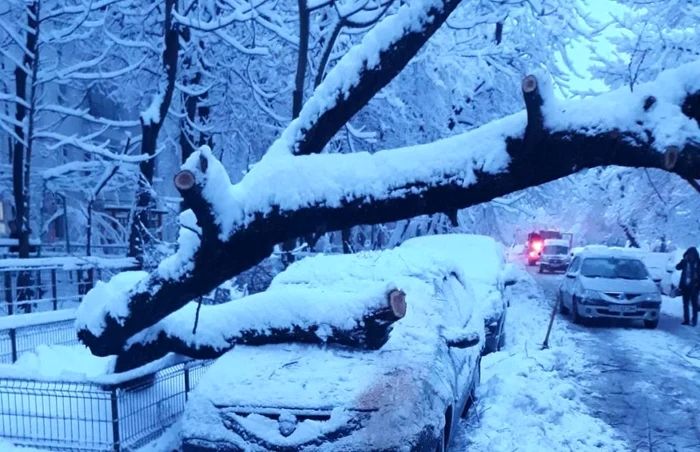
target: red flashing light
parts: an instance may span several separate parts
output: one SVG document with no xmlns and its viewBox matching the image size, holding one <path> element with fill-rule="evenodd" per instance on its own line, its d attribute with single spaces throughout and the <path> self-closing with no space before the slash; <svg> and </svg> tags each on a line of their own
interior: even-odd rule
<svg viewBox="0 0 700 452">
<path fill-rule="evenodd" d="M 532 247 L 535 251 L 541 251 L 543 246 L 543 243 L 540 241 L 535 241 L 537 242 L 533 242 Z"/>
<path fill-rule="evenodd" d="M 532 251 L 529 253 L 530 257 L 536 257 L 537 254 L 536 251 Z"/>
</svg>

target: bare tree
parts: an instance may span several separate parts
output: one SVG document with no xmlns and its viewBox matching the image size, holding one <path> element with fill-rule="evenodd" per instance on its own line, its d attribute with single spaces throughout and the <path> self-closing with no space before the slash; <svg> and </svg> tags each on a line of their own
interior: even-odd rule
<svg viewBox="0 0 700 452">
<path fill-rule="evenodd" d="M 131 223 L 131 229 L 129 239 L 129 255 L 143 260 L 144 246 L 150 241 L 150 223 L 149 208 L 152 207 L 153 199 L 151 184 L 153 183 L 158 136 L 167 116 L 174 95 L 178 66 L 178 60 L 180 48 L 180 36 L 173 18 L 173 13 L 177 5 L 177 0 L 165 0 L 163 30 L 162 72 L 158 91 L 154 96 L 150 105 L 140 116 L 142 130 L 141 147 L 141 155 L 148 158 L 140 163 L 141 177 L 139 181 L 136 198 L 136 206 Z"/>
</svg>

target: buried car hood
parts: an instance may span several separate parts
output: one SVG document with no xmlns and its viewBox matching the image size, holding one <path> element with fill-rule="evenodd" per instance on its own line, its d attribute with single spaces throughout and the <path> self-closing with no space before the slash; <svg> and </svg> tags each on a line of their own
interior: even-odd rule
<svg viewBox="0 0 700 452">
<path fill-rule="evenodd" d="M 648 278 L 643 280 L 614 279 L 608 278 L 590 278 L 582 276 L 581 278 L 581 282 L 584 289 L 600 292 L 627 293 L 652 293 L 657 291 L 658 289 L 653 280 Z"/>
<path fill-rule="evenodd" d="M 391 403 L 392 395 L 386 391 L 415 384 L 424 376 L 425 369 L 429 369 L 434 356 L 423 356 L 419 351 L 407 359 L 406 354 L 395 351 L 371 351 L 334 347 L 324 347 L 302 344 L 278 344 L 261 346 L 239 346 L 228 352 L 216 361 L 202 378 L 191 397 L 208 399 L 217 407 L 254 407 L 329 410 L 336 407 L 365 410 L 377 409 L 384 403 Z"/>
<path fill-rule="evenodd" d="M 324 451 L 343 450 L 342 444 L 354 444 L 348 450 L 370 450 L 382 445 L 388 450 L 399 441 L 415 436 L 427 426 L 440 424 L 445 404 L 436 402 L 451 400 L 450 382 L 455 378 L 454 371 L 446 364 L 450 358 L 421 352 L 426 349 L 423 343 L 415 350 L 362 351 L 298 344 L 281 344 L 252 347 L 238 347 L 218 359 L 197 384 L 189 399 L 183 416 L 181 436 L 191 450 L 269 450 L 290 451 L 305 450 Z M 294 426 L 286 435 L 282 432 L 288 418 Z M 434 348 L 437 354 L 446 353 L 446 347 Z M 396 429 L 401 428 L 402 436 L 397 438 Z"/>
</svg>

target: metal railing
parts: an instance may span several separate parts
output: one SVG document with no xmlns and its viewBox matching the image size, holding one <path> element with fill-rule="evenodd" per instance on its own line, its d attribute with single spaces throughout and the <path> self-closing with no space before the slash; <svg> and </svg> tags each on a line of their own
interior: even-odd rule
<svg viewBox="0 0 700 452">
<path fill-rule="evenodd" d="M 31 381 L 16 379 L 0 379 L 0 436 L 17 445 L 62 451 L 123 452 L 132 451 L 154 440 L 176 421 L 183 411 L 190 392 L 213 361 L 190 361 L 165 368 L 150 374 L 117 384 L 111 384 Z"/>
<path fill-rule="evenodd" d="M 107 280 L 116 273 L 137 268 L 135 262 L 130 264 L 128 259 L 117 259 L 112 262 L 123 265 L 108 265 L 111 259 L 92 257 L 74 258 L 45 258 L 11 259 L 0 262 L 0 284 L 2 284 L 2 294 L 0 298 L 0 316 L 56 310 L 77 307 L 81 299 L 94 285 L 97 280 Z M 20 274 L 25 276 L 24 280 L 20 279 Z"/>
<path fill-rule="evenodd" d="M 17 361 L 21 353 L 34 351 L 38 345 L 74 345 L 78 344 L 74 323 L 75 323 L 74 317 L 64 320 L 16 327 L 5 329 L 0 329 L 0 364 L 11 364 Z"/>
</svg>

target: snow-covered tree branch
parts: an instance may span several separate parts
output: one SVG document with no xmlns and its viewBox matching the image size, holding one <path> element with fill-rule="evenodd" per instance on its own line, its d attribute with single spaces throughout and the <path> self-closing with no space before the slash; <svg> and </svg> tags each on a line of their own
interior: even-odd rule
<svg viewBox="0 0 700 452">
<path fill-rule="evenodd" d="M 166 317 L 194 299 L 270 255 L 274 244 L 315 231 L 337 230 L 360 224 L 375 224 L 463 208 L 576 173 L 582 169 L 610 165 L 658 168 L 687 177 L 700 178 L 700 61 L 661 74 L 655 82 L 640 86 L 632 94 L 626 88 L 593 98 L 560 102 L 549 93 L 547 80 L 528 75 L 521 84 L 527 110 L 457 136 L 429 144 L 368 154 L 294 156 L 289 153 L 270 153 L 238 183 L 232 185 L 225 170 L 206 146 L 189 158 L 174 181 L 191 210 L 183 213 L 178 252 L 161 263 L 156 271 L 140 280 L 132 289 L 110 300 L 87 298 L 78 322 L 79 338 L 97 355 L 119 354 L 129 338 Z"/>
</svg>

